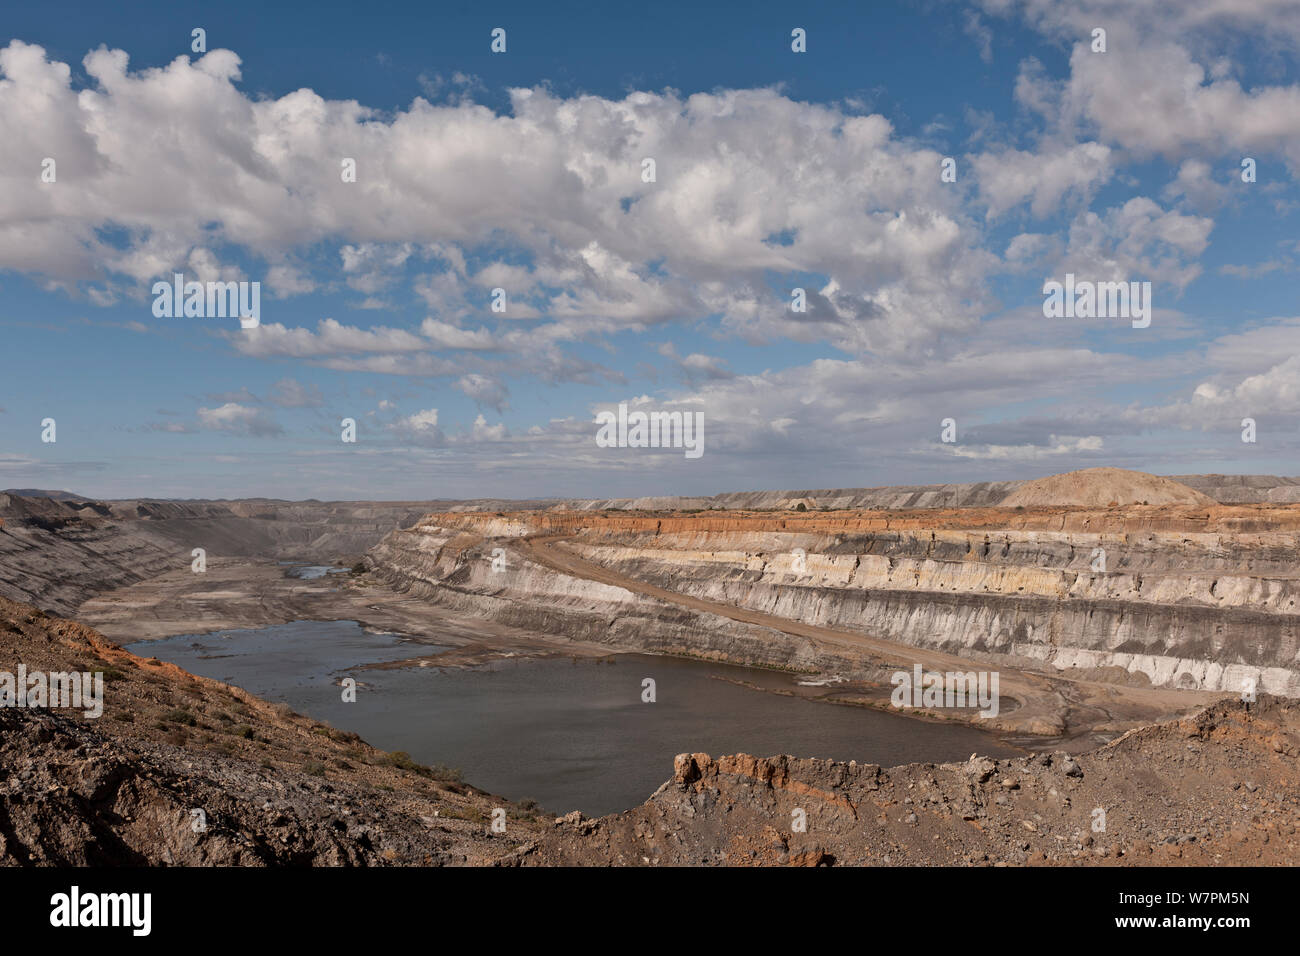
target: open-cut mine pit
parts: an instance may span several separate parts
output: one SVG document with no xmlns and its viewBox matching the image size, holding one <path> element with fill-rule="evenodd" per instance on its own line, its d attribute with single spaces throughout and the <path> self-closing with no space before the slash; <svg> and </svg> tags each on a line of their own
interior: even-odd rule
<svg viewBox="0 0 1300 956">
<path fill-rule="evenodd" d="M 566 501 L 449 503 L 115 502 L 0 495 L 0 591 L 7 634 L 0 671 L 43 659 L 50 667 L 111 669 L 104 719 L 6 710 L 0 819 L 7 862 L 60 861 L 339 862 L 357 855 L 370 862 L 829 864 L 833 863 L 1236 862 L 1294 854 L 1297 814 L 1298 554 L 1300 510 L 1284 480 L 1168 479 L 1103 468 L 1035 482 L 919 489 L 841 489 L 655 502 Z M 364 628 L 411 637 L 412 652 L 374 667 L 481 667 L 495 660 L 647 654 L 757 667 L 788 676 L 791 694 L 980 727 L 1027 756 L 888 768 L 792 756 L 679 756 L 673 778 L 640 806 L 595 821 L 553 806 L 556 821 L 425 770 L 333 729 L 214 682 L 120 649 L 120 645 L 175 635 L 315 620 L 358 621 Z M 107 838 L 109 814 L 162 813 L 197 789 L 209 792 L 246 838 L 153 846 L 143 830 Z M 391 838 L 353 847 L 351 824 L 329 831 L 330 817 L 377 786 L 414 789 L 422 805 L 371 804 Z M 898 709 L 899 674 L 995 680 L 997 706 L 911 693 Z M 31 802 L 33 781 L 98 795 L 58 828 Z M 303 794 L 274 820 L 259 810 L 256 777 Z M 522 823 L 509 840 L 491 840 L 463 821 L 488 820 L 499 806 Z M 276 843 L 293 819 L 332 835 Z M 1087 818 L 1097 806 L 1122 823 L 1097 837 Z M 289 574 L 287 561 L 331 564 L 340 574 Z M 794 839 L 784 819 L 797 809 L 816 824 Z M 194 573 L 188 554 L 199 546 L 211 557 L 204 573 Z M 322 781 L 352 796 L 320 798 Z M 36 755 L 36 744 L 64 755 L 54 762 Z M 904 498 L 926 507 L 875 505 Z M 293 754 L 293 734 L 313 745 Z M 1196 820 L 1178 808 L 1194 798 Z"/>
</svg>

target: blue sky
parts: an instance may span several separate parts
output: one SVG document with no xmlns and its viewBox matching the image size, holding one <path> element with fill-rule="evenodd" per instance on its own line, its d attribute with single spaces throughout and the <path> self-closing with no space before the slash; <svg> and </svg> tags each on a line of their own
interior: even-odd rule
<svg viewBox="0 0 1300 956">
<path fill-rule="evenodd" d="M 1299 3 L 1187 1 L 1172 12 L 1151 1 L 984 0 L 980 3 L 657 5 L 636 11 L 586 5 L 316 5 L 288 12 L 251 4 L 132 4 L 129 18 L 92 4 L 12 11 L 0 29 L 0 209 L 0 487 L 63 487 L 94 496 L 352 498 L 609 496 L 985 480 L 1108 464 L 1158 472 L 1295 473 L 1300 386 L 1300 228 Z M 1153 320 L 1145 329 L 1120 318 L 1046 319 L 1042 284 L 1065 277 L 1152 283 Z M 179 272 L 188 279 L 260 282 L 261 324 L 250 331 L 227 317 L 155 317 L 151 287 Z M 597 447 L 595 414 L 617 406 L 702 413 L 706 451 Z M 808 312 L 790 310 L 792 288 L 807 290 Z M 357 420 L 357 442 L 341 442 L 341 419 Z M 807 53 L 791 51 L 791 29 L 807 31 Z M 341 159 L 357 160 L 357 182 L 342 182 Z M 493 28 L 506 29 L 506 52 L 489 51 Z M 940 181 L 943 158 L 956 159 L 957 182 Z M 192 28 L 206 29 L 206 53 L 191 51 Z M 940 441 L 943 419 L 956 420 L 957 441 Z M 57 441 L 41 441 L 44 418 L 56 419 Z M 1256 442 L 1242 442 L 1242 419 L 1256 421 Z M 495 288 L 506 291 L 505 313 L 489 308 Z M 1106 51 L 1092 50 L 1094 28 L 1106 29 Z M 44 159 L 56 160 L 55 181 L 41 182 Z M 655 182 L 642 181 L 644 158 L 656 160 Z"/>
</svg>

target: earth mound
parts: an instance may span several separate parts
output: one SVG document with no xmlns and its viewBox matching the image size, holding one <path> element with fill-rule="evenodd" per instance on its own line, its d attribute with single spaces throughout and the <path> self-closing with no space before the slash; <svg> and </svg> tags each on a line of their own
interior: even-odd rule
<svg viewBox="0 0 1300 956">
<path fill-rule="evenodd" d="M 1203 507 L 1216 505 L 1215 500 L 1192 488 L 1167 478 L 1143 472 L 1109 467 L 1100 467 L 1069 472 L 1026 482 L 1010 493 L 1001 503 L 1002 507 L 1028 507 L 1059 506 L 1098 507 L 1140 505 L 1183 505 Z"/>
</svg>

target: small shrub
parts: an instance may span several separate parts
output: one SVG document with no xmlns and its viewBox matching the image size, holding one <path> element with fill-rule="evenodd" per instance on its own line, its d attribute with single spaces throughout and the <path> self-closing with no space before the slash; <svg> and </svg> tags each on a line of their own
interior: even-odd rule
<svg viewBox="0 0 1300 956">
<path fill-rule="evenodd" d="M 463 778 L 462 771 L 458 768 L 452 768 L 439 763 L 430 768 L 425 768 L 432 777 L 442 782 L 453 783 L 461 783 Z"/>
<path fill-rule="evenodd" d="M 395 768 L 420 773 L 427 772 L 428 769 L 417 763 L 412 759 L 408 752 L 402 751 L 394 751 L 386 754 L 379 762 Z"/>
</svg>

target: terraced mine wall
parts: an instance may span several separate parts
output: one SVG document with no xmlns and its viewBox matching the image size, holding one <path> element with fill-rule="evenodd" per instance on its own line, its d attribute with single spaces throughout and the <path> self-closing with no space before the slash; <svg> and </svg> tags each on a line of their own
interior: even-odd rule
<svg viewBox="0 0 1300 956">
<path fill-rule="evenodd" d="M 576 626 L 586 638 L 661 651 L 665 624 L 673 631 L 669 643 L 739 663 L 829 666 L 794 638 L 728 630 L 714 621 L 686 620 L 681 609 L 647 606 L 645 597 L 533 564 L 511 540 L 538 534 L 565 538 L 561 546 L 595 564 L 675 592 L 812 624 L 984 660 L 1095 676 L 1109 668 L 1125 680 L 1206 690 L 1239 691 L 1248 680 L 1262 691 L 1300 697 L 1300 508 L 1125 509 L 1122 514 L 1057 508 L 1018 512 L 996 509 L 877 515 L 590 515 L 551 512 L 522 515 L 435 515 L 389 536 L 368 555 L 377 575 L 388 583 L 444 604 L 525 627 L 568 633 Z M 491 554 L 497 546 L 506 550 L 506 571 L 493 572 Z"/>
<path fill-rule="evenodd" d="M 557 572 L 532 561 L 516 546 L 529 529 L 524 521 L 456 516 L 445 516 L 450 524 L 487 525 L 500 534 L 485 538 L 428 518 L 411 528 L 392 532 L 366 556 L 373 576 L 392 589 L 456 612 L 521 628 L 624 649 L 765 666 L 812 673 L 831 668 L 866 679 L 887 680 L 888 674 L 849 655 L 829 653 L 802 637 L 665 602 L 618 587 Z"/>
</svg>

